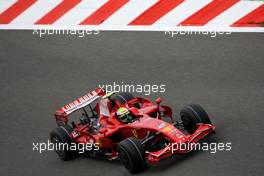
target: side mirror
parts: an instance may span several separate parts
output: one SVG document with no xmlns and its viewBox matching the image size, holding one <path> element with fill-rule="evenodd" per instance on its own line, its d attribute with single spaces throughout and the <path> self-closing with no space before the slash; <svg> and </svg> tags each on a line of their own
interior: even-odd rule
<svg viewBox="0 0 264 176">
<path fill-rule="evenodd" d="M 99 133 L 104 134 L 108 131 L 107 130 L 106 128 L 103 128 L 99 130 Z"/>
<path fill-rule="evenodd" d="M 155 102 L 159 105 L 162 101 L 162 99 L 160 97 L 156 99 Z"/>
<path fill-rule="evenodd" d="M 139 117 L 137 118 L 144 116 L 141 114 L 140 113 L 137 108 L 132 107 L 132 108 L 129 109 L 134 116 Z"/>
</svg>

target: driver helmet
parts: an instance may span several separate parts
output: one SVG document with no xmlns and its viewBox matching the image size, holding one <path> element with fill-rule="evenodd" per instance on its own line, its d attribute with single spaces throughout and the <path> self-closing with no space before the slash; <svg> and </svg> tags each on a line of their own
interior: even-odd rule
<svg viewBox="0 0 264 176">
<path fill-rule="evenodd" d="M 117 110 L 116 115 L 117 113 L 117 117 L 121 122 L 126 123 L 128 123 L 132 122 L 133 119 L 131 115 L 130 116 L 130 112 L 127 108 L 123 107 L 121 107 Z"/>
</svg>

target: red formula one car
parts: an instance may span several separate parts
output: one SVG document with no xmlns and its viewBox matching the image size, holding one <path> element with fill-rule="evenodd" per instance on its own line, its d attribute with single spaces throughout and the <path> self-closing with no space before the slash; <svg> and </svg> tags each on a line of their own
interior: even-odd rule
<svg viewBox="0 0 264 176">
<path fill-rule="evenodd" d="M 173 120 L 171 107 L 160 105 L 162 100 L 159 98 L 154 102 L 144 98 L 134 97 L 129 93 L 106 93 L 102 88 L 97 89 L 74 101 L 56 111 L 55 116 L 58 127 L 50 133 L 51 141 L 55 144 L 62 143 L 73 144 L 97 144 L 97 150 L 88 150 L 89 155 L 106 158 L 110 160 L 120 159 L 123 164 L 131 173 L 135 173 L 143 171 L 148 164 L 154 164 L 172 155 L 191 152 L 192 148 L 183 148 L 179 147 L 175 148 L 175 144 L 193 144 L 213 133 L 214 133 L 215 127 L 211 122 L 207 114 L 202 107 L 196 104 L 189 105 L 180 111 L 181 121 Z M 69 160 L 74 158 L 78 152 L 69 148 L 56 149 L 56 152 L 62 160 Z M 68 123 L 68 119 L 69 115 L 80 111 L 82 112 L 78 121 L 74 122 Z"/>
</svg>

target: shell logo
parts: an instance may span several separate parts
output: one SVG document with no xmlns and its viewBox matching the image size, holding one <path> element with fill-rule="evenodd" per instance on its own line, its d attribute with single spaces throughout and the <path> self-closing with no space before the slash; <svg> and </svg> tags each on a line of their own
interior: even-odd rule
<svg viewBox="0 0 264 176">
<path fill-rule="evenodd" d="M 162 131 L 166 133 L 167 132 L 169 132 L 174 129 L 172 126 L 167 126 L 163 128 L 162 127 Z"/>
<path fill-rule="evenodd" d="M 132 132 L 135 138 L 138 138 L 138 134 L 135 128 L 134 130 L 133 128 Z"/>
</svg>

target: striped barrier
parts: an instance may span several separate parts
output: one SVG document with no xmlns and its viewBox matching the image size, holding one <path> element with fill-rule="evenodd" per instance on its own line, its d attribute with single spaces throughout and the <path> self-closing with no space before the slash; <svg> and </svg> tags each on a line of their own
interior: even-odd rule
<svg viewBox="0 0 264 176">
<path fill-rule="evenodd" d="M 219 0 L 0 0 L 0 29 L 32 29 L 44 27 L 71 28 L 82 28 L 104 30 L 138 30 L 147 31 L 176 30 L 190 30 L 188 29 L 203 30 L 212 29 L 248 32 L 264 32 L 264 1 Z"/>
</svg>

